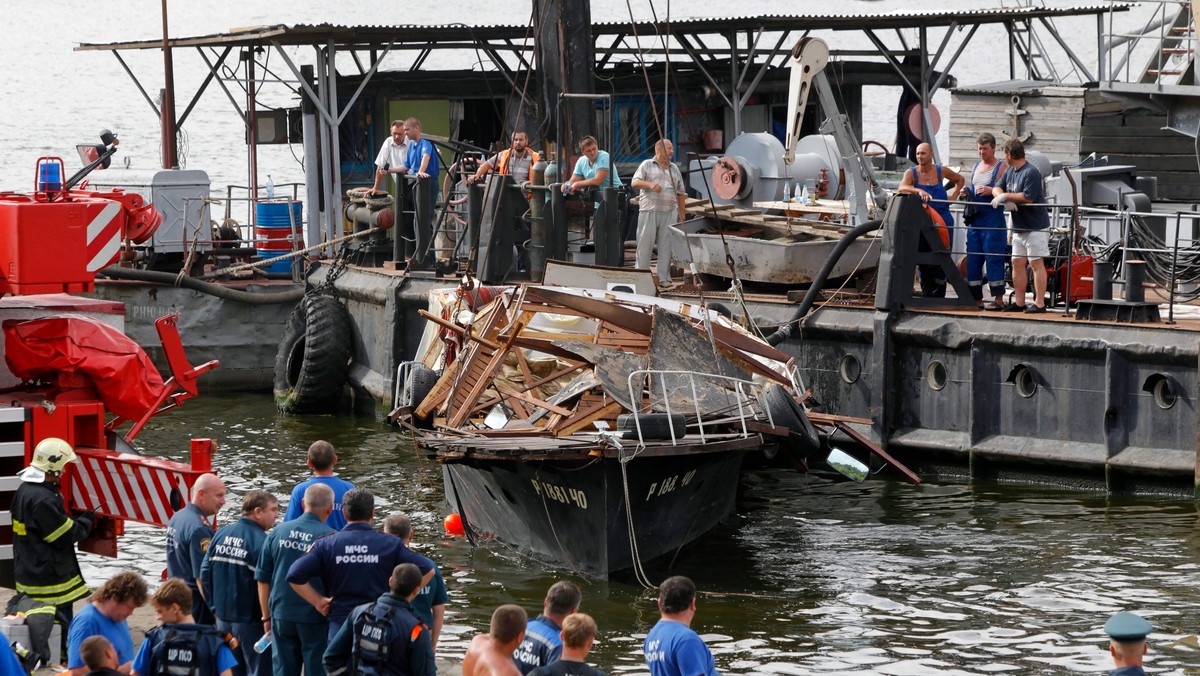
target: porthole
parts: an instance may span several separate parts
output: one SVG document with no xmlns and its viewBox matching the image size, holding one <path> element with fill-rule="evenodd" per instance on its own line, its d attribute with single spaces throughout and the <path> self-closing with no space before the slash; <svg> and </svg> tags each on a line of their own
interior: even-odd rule
<svg viewBox="0 0 1200 676">
<path fill-rule="evenodd" d="M 1036 380 L 1033 373 L 1029 368 L 1022 365 L 1016 369 L 1013 375 L 1012 381 L 1020 395 L 1025 398 L 1029 398 L 1033 397 L 1038 388 Z"/>
<path fill-rule="evenodd" d="M 1160 408 L 1164 410 L 1172 408 L 1178 400 L 1178 394 L 1173 383 L 1169 378 L 1164 377 L 1157 380 L 1153 389 L 1153 395 L 1155 403 Z"/>
<path fill-rule="evenodd" d="M 940 391 L 946 386 L 948 379 L 947 370 L 942 362 L 935 360 L 928 365 L 926 372 L 926 381 L 929 387 L 936 391 Z"/>
<path fill-rule="evenodd" d="M 847 384 L 853 384 L 858 380 L 861 374 L 861 364 L 857 358 L 851 354 L 846 354 L 839 360 L 838 371 L 840 378 Z"/>
</svg>

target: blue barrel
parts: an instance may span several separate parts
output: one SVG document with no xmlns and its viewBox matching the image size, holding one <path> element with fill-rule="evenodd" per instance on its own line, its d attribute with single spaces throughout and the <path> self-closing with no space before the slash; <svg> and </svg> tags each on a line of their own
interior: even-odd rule
<svg viewBox="0 0 1200 676">
<path fill-rule="evenodd" d="M 256 251 L 262 259 L 275 258 L 303 248 L 302 201 L 280 200 L 259 202 L 256 206 Z M 286 273 L 291 271 L 292 258 L 274 262 L 264 268 L 265 272 Z M 296 232 L 293 238 L 293 226 Z"/>
<path fill-rule="evenodd" d="M 57 161 L 42 161 L 39 165 L 37 190 L 42 191 L 58 191 L 62 190 L 62 165 Z"/>
</svg>

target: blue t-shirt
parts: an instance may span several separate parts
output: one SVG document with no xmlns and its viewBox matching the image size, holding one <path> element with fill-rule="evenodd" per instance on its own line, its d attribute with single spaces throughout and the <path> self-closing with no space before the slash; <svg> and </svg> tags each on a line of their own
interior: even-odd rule
<svg viewBox="0 0 1200 676">
<path fill-rule="evenodd" d="M 24 669 L 12 648 L 8 640 L 0 640 L 0 673 L 17 675 L 25 673 Z"/>
<path fill-rule="evenodd" d="M 434 576 L 427 585 L 421 588 L 418 594 L 411 603 L 413 613 L 432 629 L 433 625 L 433 616 L 432 607 L 438 605 L 445 605 L 448 600 L 447 590 L 439 567 L 434 566 Z"/>
<path fill-rule="evenodd" d="M 204 555 L 213 535 L 213 531 L 206 518 L 196 505 L 190 503 L 170 518 L 166 534 L 166 551 L 168 576 L 182 579 L 195 593 L 196 585 Z"/>
<path fill-rule="evenodd" d="M 304 513 L 297 519 L 286 521 L 275 528 L 268 536 L 262 549 L 255 575 L 256 581 L 270 583 L 269 609 L 273 618 L 278 617 L 293 622 L 311 624 L 326 624 L 326 619 L 314 607 L 298 595 L 287 582 L 286 577 L 290 566 L 305 554 L 319 538 L 338 532 L 310 513 Z M 324 595 L 323 583 L 318 579 L 313 579 L 313 586 Z"/>
<path fill-rule="evenodd" d="M 644 642 L 644 654 L 652 676 L 694 676 L 698 674 L 709 676 L 717 676 L 713 657 L 707 646 L 694 631 L 682 623 L 669 620 L 660 620 L 649 632 Z"/>
<path fill-rule="evenodd" d="M 610 155 L 607 151 L 599 150 L 595 164 L 591 163 L 586 156 L 582 156 L 578 159 L 573 171 L 573 175 L 578 175 L 585 179 L 595 178 L 599 170 L 609 170 L 611 181 L 613 187 L 619 187 L 623 185 L 621 180 L 617 171 L 611 167 Z M 601 189 L 608 186 L 608 177 L 600 187 Z"/>
<path fill-rule="evenodd" d="M 304 513 L 302 501 L 305 492 L 309 486 L 316 484 L 323 484 L 331 488 L 334 494 L 333 510 L 325 523 L 334 530 L 341 530 L 347 523 L 342 510 L 342 502 L 344 494 L 354 488 L 354 484 L 335 476 L 317 476 L 298 484 L 292 491 L 287 510 L 283 518 L 285 522 L 297 519 Z"/>
<path fill-rule="evenodd" d="M 154 646 L 152 637 L 147 636 L 142 643 L 133 662 L 132 670 L 142 675 L 147 675 L 151 673 L 151 666 L 150 662 Z M 221 674 L 227 669 L 231 670 L 237 667 L 237 660 L 230 648 L 223 643 L 218 650 L 217 659 L 217 673 Z"/>
<path fill-rule="evenodd" d="M 419 171 L 423 157 L 428 154 L 430 158 L 425 172 L 431 177 L 432 182 L 436 185 L 436 180 L 440 172 L 439 157 L 432 142 L 423 137 L 418 141 L 409 140 L 409 145 L 407 165 L 410 172 L 414 175 Z"/>
<path fill-rule="evenodd" d="M 415 563 L 423 576 L 435 567 L 431 560 L 408 549 L 401 538 L 374 530 L 368 522 L 353 522 L 337 533 L 318 540 L 308 552 L 292 564 L 286 577 L 287 583 L 304 584 L 315 578 L 323 582 L 326 595 L 332 596 L 332 604 L 327 618 L 330 625 L 340 626 L 355 607 L 375 600 L 389 589 L 388 581 L 394 568 L 401 563 Z"/>
<path fill-rule="evenodd" d="M 119 663 L 124 664 L 132 660 L 134 655 L 133 642 L 127 621 L 115 622 L 106 616 L 92 603 L 87 603 L 74 617 L 69 625 L 68 636 L 68 668 L 74 669 L 85 666 L 80 654 L 80 646 L 86 639 L 96 635 L 104 636 L 116 649 Z"/>
</svg>

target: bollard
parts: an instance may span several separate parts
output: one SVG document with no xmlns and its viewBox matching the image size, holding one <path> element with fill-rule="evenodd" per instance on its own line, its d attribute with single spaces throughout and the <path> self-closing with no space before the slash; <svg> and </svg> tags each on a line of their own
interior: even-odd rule
<svg viewBox="0 0 1200 676">
<path fill-rule="evenodd" d="M 1107 301 L 1112 300 L 1112 272 L 1113 264 L 1110 262 L 1103 262 L 1096 260 L 1093 264 L 1093 300 L 1098 300 Z"/>
<path fill-rule="evenodd" d="M 422 178 L 418 177 L 415 182 L 414 189 L 415 201 L 414 216 L 414 249 L 410 269 L 419 269 L 424 268 L 432 230 L 432 214 L 433 208 L 431 187 L 433 178 L 429 177 Z"/>
<path fill-rule="evenodd" d="M 529 200 L 531 220 L 530 225 L 530 243 L 529 252 L 530 277 L 532 281 L 540 282 L 544 274 L 547 249 L 546 242 L 546 231 L 545 210 L 546 202 L 544 192 L 534 189 Z M 545 184 L 545 174 L 547 163 L 540 160 L 533 166 L 533 173 L 532 184 L 540 186 Z"/>
<path fill-rule="evenodd" d="M 568 218 L 567 216 L 566 197 L 561 190 L 561 184 L 555 183 L 550 186 L 549 218 L 545 232 L 546 246 L 545 259 L 550 260 L 568 261 L 567 246 Z"/>
<path fill-rule="evenodd" d="M 466 191 L 467 195 L 466 232 L 466 249 L 472 259 L 476 261 L 476 274 L 478 270 L 478 265 L 486 251 L 477 251 L 476 249 L 481 246 L 480 239 L 480 229 L 483 210 L 484 192 L 484 185 L 481 181 L 467 186 Z M 486 247 L 486 242 L 481 245 Z"/>
<path fill-rule="evenodd" d="M 1145 301 L 1145 294 L 1143 286 L 1145 278 L 1145 261 L 1139 260 L 1127 260 L 1125 270 L 1126 283 L 1125 286 L 1125 301 L 1132 303 L 1140 303 Z"/>
<path fill-rule="evenodd" d="M 616 189 L 610 186 L 602 190 L 602 201 L 603 209 L 597 211 L 596 218 L 593 228 L 593 236 L 596 264 L 615 267 L 621 266 L 623 262 L 623 243 L 621 239 L 619 215 L 619 200 Z"/>
</svg>

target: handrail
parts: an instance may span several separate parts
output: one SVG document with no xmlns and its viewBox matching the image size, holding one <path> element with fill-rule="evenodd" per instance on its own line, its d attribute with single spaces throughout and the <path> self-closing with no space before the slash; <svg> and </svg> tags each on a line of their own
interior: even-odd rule
<svg viewBox="0 0 1200 676">
<path fill-rule="evenodd" d="M 675 370 L 642 369 L 631 372 L 627 378 L 627 385 L 631 403 L 641 402 L 647 379 L 657 375 L 662 386 L 663 405 L 667 416 L 671 439 L 671 445 L 678 445 L 679 441 L 676 435 L 675 426 L 669 422 L 672 414 L 668 389 L 665 376 L 681 376 L 687 379 L 701 443 L 706 443 L 704 413 L 700 410 L 696 387 L 697 378 L 731 384 L 737 405 L 738 415 L 741 425 L 741 438 L 748 438 L 751 433 L 745 423 L 748 415 L 757 419 L 754 402 L 761 393 L 761 387 L 751 380 L 716 374 L 699 373 L 691 371 Z M 645 441 L 642 428 L 640 406 L 636 406 L 631 411 L 638 437 L 639 447 L 644 445 Z M 769 409 L 761 407 L 771 425 L 775 425 Z M 755 399 L 751 400 L 750 393 L 755 393 Z M 635 378 L 639 384 L 635 387 Z"/>
</svg>

